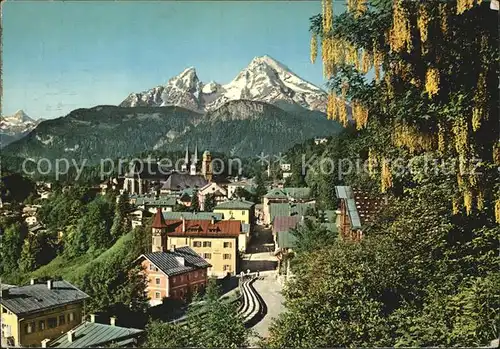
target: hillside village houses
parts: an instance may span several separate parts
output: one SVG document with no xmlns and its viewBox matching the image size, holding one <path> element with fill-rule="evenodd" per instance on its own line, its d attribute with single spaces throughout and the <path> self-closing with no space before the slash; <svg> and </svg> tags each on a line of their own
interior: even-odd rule
<svg viewBox="0 0 500 349">
<path fill-rule="evenodd" d="M 66 281 L 59 281 L 49 280 L 44 283 L 39 283 L 32 279 L 30 285 L 22 286 L 2 287 L 2 296 L 0 301 L 2 330 L 2 347 L 7 345 L 16 346 L 39 346 L 43 340 L 56 338 L 81 323 L 86 299 L 88 299 L 88 295 Z"/>
<path fill-rule="evenodd" d="M 267 225 L 271 224 L 271 204 L 280 203 L 309 203 L 313 204 L 315 202 L 312 196 L 310 188 L 278 188 L 272 189 L 264 196 L 263 201 L 263 223 Z"/>
</svg>

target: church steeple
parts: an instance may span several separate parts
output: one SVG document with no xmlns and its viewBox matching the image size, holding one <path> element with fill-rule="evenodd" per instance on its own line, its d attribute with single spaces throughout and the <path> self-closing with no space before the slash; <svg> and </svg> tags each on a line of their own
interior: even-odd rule
<svg viewBox="0 0 500 349">
<path fill-rule="evenodd" d="M 196 175 L 197 171 L 196 169 L 196 165 L 198 161 L 197 152 L 197 143 L 195 146 L 195 150 L 194 155 L 193 155 L 191 164 L 190 169 L 190 175 Z"/>
<path fill-rule="evenodd" d="M 187 144 L 186 146 L 186 150 L 185 155 L 184 162 L 181 167 L 181 170 L 184 172 L 188 170 L 189 162 L 189 148 Z"/>
<path fill-rule="evenodd" d="M 158 207 L 155 215 L 153 219 L 152 230 L 152 252 L 164 252 L 168 250 L 167 243 L 167 237 L 166 235 L 167 225 L 164 219 L 163 214 L 161 208 Z"/>
</svg>

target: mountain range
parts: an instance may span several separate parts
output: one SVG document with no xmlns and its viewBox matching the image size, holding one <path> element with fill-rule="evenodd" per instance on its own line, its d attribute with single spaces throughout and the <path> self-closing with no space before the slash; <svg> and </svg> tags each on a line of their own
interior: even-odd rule
<svg viewBox="0 0 500 349">
<path fill-rule="evenodd" d="M 285 66 L 268 56 L 254 58 L 230 83 L 224 85 L 214 82 L 204 83 L 199 80 L 195 68 L 188 68 L 165 84 L 140 93 L 132 93 L 118 106 L 99 106 L 87 109 L 77 109 L 63 117 L 42 122 L 26 136 L 8 145 L 3 151 L 7 155 L 36 158 L 72 158 L 96 163 L 102 158 L 112 158 L 129 157 L 148 150 L 183 150 L 187 144 L 198 144 L 199 149 L 226 153 L 236 156 L 255 156 L 261 152 L 272 153 L 283 152 L 295 144 L 317 136 L 329 136 L 341 130 L 340 124 L 326 119 L 325 113 L 327 95 L 323 90 L 300 78 Z"/>
<path fill-rule="evenodd" d="M 179 106 L 202 113 L 216 110 L 228 101 L 237 100 L 246 100 L 262 102 L 277 105 L 289 104 L 299 110 L 303 108 L 307 110 L 325 112 L 327 96 L 326 92 L 296 75 L 290 69 L 279 62 L 268 56 L 254 58 L 247 67 L 242 70 L 232 81 L 224 85 L 212 81 L 206 84 L 200 81 L 194 67 L 190 67 L 168 81 L 165 85 L 159 86 L 143 92 L 130 94 L 120 105 L 125 107 L 146 106 Z"/>
<path fill-rule="evenodd" d="M 27 134 L 37 126 L 42 120 L 35 120 L 31 118 L 22 110 L 18 110 L 16 113 L 10 116 L 0 116 L 0 147 L 3 147 L 11 143 L 16 140 L 21 138 Z"/>
</svg>

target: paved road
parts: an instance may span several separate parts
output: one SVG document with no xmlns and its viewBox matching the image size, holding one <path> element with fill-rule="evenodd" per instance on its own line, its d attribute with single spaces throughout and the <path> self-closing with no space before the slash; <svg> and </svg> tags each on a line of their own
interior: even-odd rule
<svg viewBox="0 0 500 349">
<path fill-rule="evenodd" d="M 277 317 L 285 308 L 283 304 L 284 298 L 281 292 L 282 288 L 277 281 L 275 273 L 266 274 L 261 281 L 261 279 L 255 281 L 253 285 L 255 289 L 261 296 L 265 303 L 267 312 L 260 322 L 259 322 L 252 328 L 259 337 L 266 338 L 269 334 L 268 329 L 271 324 L 273 319 Z M 251 338 L 251 346 L 255 346 L 258 338 Z"/>
<path fill-rule="evenodd" d="M 277 282 L 276 277 L 277 259 L 273 253 L 275 248 L 272 235 L 272 231 L 261 226 L 256 226 L 251 240 L 246 253 L 242 262 L 242 269 L 246 271 L 248 268 L 252 272 L 261 271 L 261 278 L 255 281 L 253 285 L 255 289 L 265 303 L 264 310 L 265 316 L 252 328 L 260 338 L 269 336 L 268 330 L 273 318 L 277 317 L 284 309 L 283 302 L 284 299 L 281 293 L 282 286 Z M 259 338 L 255 337 L 251 339 L 251 346 L 255 346 Z"/>
</svg>

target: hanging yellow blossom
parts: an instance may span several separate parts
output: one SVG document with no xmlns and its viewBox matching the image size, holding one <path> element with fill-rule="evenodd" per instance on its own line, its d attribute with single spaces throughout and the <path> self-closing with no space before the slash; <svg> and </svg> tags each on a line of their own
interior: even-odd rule
<svg viewBox="0 0 500 349">
<path fill-rule="evenodd" d="M 453 198 L 452 201 L 452 211 L 454 215 L 458 214 L 460 210 L 459 206 L 460 204 L 459 205 L 459 200 L 457 198 Z"/>
<path fill-rule="evenodd" d="M 445 138 L 445 134 L 444 125 L 441 123 L 439 123 L 438 126 L 438 149 L 440 152 L 444 152 L 446 147 Z"/>
<path fill-rule="evenodd" d="M 314 64 L 316 60 L 318 47 L 317 46 L 317 35 L 315 34 L 313 34 L 311 38 L 310 47 L 310 55 L 311 63 Z"/>
<path fill-rule="evenodd" d="M 417 127 L 403 123 L 396 123 L 394 127 L 394 131 L 392 135 L 392 140 L 394 145 L 398 147 L 403 147 L 408 149 L 412 153 L 424 150 L 429 150 L 433 149 L 434 144 L 432 136 L 423 133 L 418 130 Z"/>
<path fill-rule="evenodd" d="M 324 0 L 322 1 L 323 9 L 323 17 L 322 15 L 323 23 L 323 33 L 327 35 L 330 31 L 332 27 L 333 13 L 332 0 Z"/>
<path fill-rule="evenodd" d="M 417 18 L 417 24 L 420 34 L 421 44 L 422 50 L 422 54 L 426 54 L 428 50 L 427 47 L 428 31 L 428 27 L 430 20 L 429 12 L 428 11 L 425 5 L 426 4 L 420 4 L 419 6 Z"/>
<path fill-rule="evenodd" d="M 380 80 L 380 70 L 383 58 L 382 52 L 377 49 L 375 45 L 373 55 L 373 62 L 375 77 L 376 82 L 379 82 Z"/>
<path fill-rule="evenodd" d="M 467 154 L 470 148 L 469 143 L 468 128 L 468 124 L 464 117 L 458 117 L 453 124 L 452 130 L 454 134 L 455 147 L 458 154 L 463 155 L 463 156 Z"/>
<path fill-rule="evenodd" d="M 467 189 L 464 193 L 464 206 L 466 210 L 466 214 L 469 215 L 472 211 L 472 193 L 468 190 Z"/>
<path fill-rule="evenodd" d="M 342 100 L 338 99 L 337 108 L 338 106 L 339 114 L 339 121 L 345 128 L 348 124 L 347 106 L 344 100 Z"/>
<path fill-rule="evenodd" d="M 368 111 L 364 106 L 359 103 L 353 100 L 352 105 L 352 112 L 353 118 L 356 124 L 356 129 L 359 130 L 366 126 L 368 119 Z"/>
<path fill-rule="evenodd" d="M 457 183 L 459 188 L 462 188 L 464 184 L 463 178 L 462 175 L 462 171 L 459 171 L 457 174 Z"/>
<path fill-rule="evenodd" d="M 482 191 L 478 191 L 477 196 L 477 207 L 480 211 L 484 209 L 484 193 Z"/>
<path fill-rule="evenodd" d="M 390 46 L 392 51 L 399 52 L 405 50 L 410 53 L 411 49 L 411 31 L 408 11 L 402 6 L 404 0 L 394 0 L 393 5 L 393 22 L 392 27 L 389 34 L 389 40 Z"/>
<path fill-rule="evenodd" d="M 495 219 L 497 223 L 500 223 L 500 199 L 497 199 L 495 202 Z"/>
<path fill-rule="evenodd" d="M 388 97 L 391 99 L 394 97 L 394 89 L 392 83 L 391 77 L 389 73 L 388 72 L 384 75 L 384 79 L 386 84 Z"/>
<path fill-rule="evenodd" d="M 374 149 L 369 148 L 368 157 L 368 172 L 370 176 L 373 176 L 375 174 L 374 167 L 375 167 L 377 162 L 377 158 L 375 152 L 372 150 Z"/>
<path fill-rule="evenodd" d="M 332 28 L 333 14 L 332 0 L 323 0 L 323 18 L 323 30 L 322 51 L 323 71 L 325 78 L 329 78 L 332 76 L 334 68 L 333 65 L 333 39 L 330 32 Z"/>
<path fill-rule="evenodd" d="M 500 142 L 496 142 L 493 146 L 493 161 L 496 165 L 500 165 Z"/>
<path fill-rule="evenodd" d="M 356 7 L 357 13 L 356 11 L 356 16 L 358 16 L 366 12 L 367 10 L 367 0 L 357 0 Z"/>
<path fill-rule="evenodd" d="M 371 69 L 373 61 L 372 63 L 373 56 L 366 50 L 362 50 L 361 63 L 361 69 L 362 73 L 367 74 L 370 69 Z"/>
<path fill-rule="evenodd" d="M 444 36 L 447 36 L 449 28 L 449 11 L 446 3 L 440 3 L 438 6 L 440 22 L 440 27 L 441 31 Z"/>
<path fill-rule="evenodd" d="M 473 99 L 474 103 L 472 121 L 472 127 L 475 132 L 480 128 L 482 119 L 485 117 L 485 107 L 487 102 L 486 81 L 486 77 L 484 71 L 480 73 L 477 84 L 476 92 Z"/>
<path fill-rule="evenodd" d="M 429 68 L 426 74 L 426 78 L 425 89 L 429 96 L 430 97 L 431 97 L 436 94 L 439 90 L 440 78 L 438 70 L 435 68 Z"/>
<path fill-rule="evenodd" d="M 356 8 L 356 0 L 347 0 L 347 11 L 350 12 L 354 11 Z"/>
<path fill-rule="evenodd" d="M 327 106 L 327 117 L 328 119 L 337 120 L 339 115 L 338 116 L 338 111 L 337 102 L 336 104 L 337 97 L 335 93 L 331 93 L 328 95 Z"/>
<path fill-rule="evenodd" d="M 381 175 L 381 192 L 384 193 L 390 188 L 393 186 L 392 178 L 392 174 L 389 167 L 388 163 L 384 158 L 384 160 L 382 164 Z"/>
<path fill-rule="evenodd" d="M 474 0 L 457 0 L 457 14 L 461 14 L 470 9 L 474 6 Z"/>
</svg>

